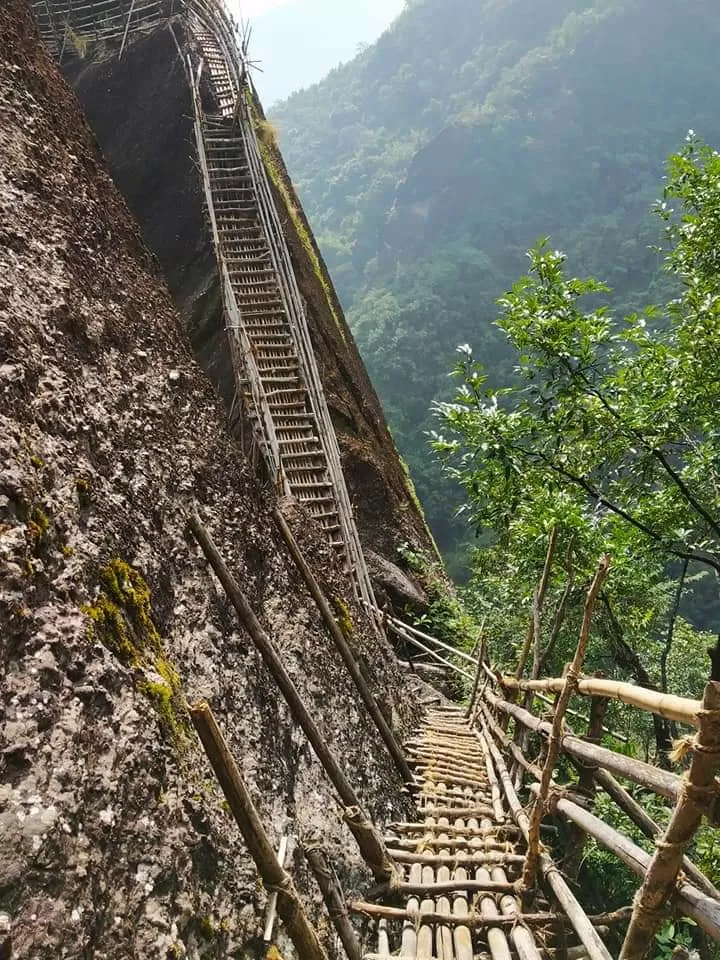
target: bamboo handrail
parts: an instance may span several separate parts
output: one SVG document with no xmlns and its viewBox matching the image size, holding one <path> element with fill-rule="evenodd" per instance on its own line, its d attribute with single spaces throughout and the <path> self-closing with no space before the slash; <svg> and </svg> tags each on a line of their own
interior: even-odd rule
<svg viewBox="0 0 720 960">
<path fill-rule="evenodd" d="M 645 877 L 650 866 L 652 856 L 635 844 L 628 838 L 605 823 L 592 813 L 563 797 L 558 797 L 555 802 L 556 811 L 576 823 L 614 854 L 634 873 L 640 877 Z M 707 895 L 690 883 L 682 881 L 677 886 L 677 904 L 682 913 L 695 920 L 713 939 L 720 940 L 720 903 Z"/>
<path fill-rule="evenodd" d="M 539 858 L 540 868 L 547 882 L 587 951 L 590 960 L 612 960 L 611 955 L 600 938 L 590 919 L 585 913 L 551 858 L 542 851 Z M 490 736 L 486 725 L 480 720 L 483 734 L 477 733 L 478 738 L 483 737 L 492 758 L 501 786 L 514 820 L 527 840 L 529 831 L 529 820 L 513 787 L 507 767 L 501 753 Z"/>
<path fill-rule="evenodd" d="M 701 701 L 650 690 L 627 682 L 588 677 L 579 679 L 576 692 L 585 696 L 599 696 L 620 701 L 626 704 L 658 715 L 667 719 L 698 726 L 698 714 L 701 709 Z M 557 693 L 561 691 L 565 682 L 564 678 L 553 678 L 523 681 L 509 676 L 503 676 L 500 682 L 505 689 Z"/>
<path fill-rule="evenodd" d="M 699 731 L 694 738 L 690 768 L 684 778 L 674 811 L 664 835 L 656 841 L 656 849 L 635 899 L 633 913 L 620 956 L 620 960 L 641 960 L 662 919 L 663 907 L 675 885 L 682 866 L 684 853 L 716 795 L 715 778 L 720 762 L 720 682 L 710 681 L 705 688 L 699 719 Z M 720 918 L 720 903 L 713 902 Z"/>
<path fill-rule="evenodd" d="M 610 565 L 610 557 L 605 555 L 600 562 L 586 597 L 580 636 L 574 657 L 563 684 L 553 718 L 537 798 L 531 812 L 528 837 L 528 853 L 522 879 L 526 889 L 530 890 L 535 884 L 535 873 L 539 859 L 540 825 L 546 811 L 546 804 L 555 765 L 561 749 L 562 731 L 564 716 L 584 661 L 589 640 L 592 617 L 596 600 L 608 574 Z"/>
<path fill-rule="evenodd" d="M 677 775 L 636 759 L 619 754 L 609 749 L 587 743 L 575 735 L 565 734 L 561 739 L 561 748 L 563 752 L 585 763 L 601 765 L 615 774 L 630 780 L 658 794 L 674 801 L 678 795 L 682 779 Z M 487 689 L 484 697 L 492 707 L 533 731 L 547 737 L 551 730 L 551 725 L 515 704 L 508 703 Z"/>
</svg>

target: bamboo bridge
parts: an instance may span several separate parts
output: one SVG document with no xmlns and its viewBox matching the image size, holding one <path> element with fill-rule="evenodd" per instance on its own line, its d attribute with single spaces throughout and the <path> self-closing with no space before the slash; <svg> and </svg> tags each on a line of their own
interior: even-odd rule
<svg viewBox="0 0 720 960">
<path fill-rule="evenodd" d="M 221 0 L 31 0 L 43 40 L 58 61 L 85 43 L 98 42 L 122 55 L 134 33 L 181 24 L 190 42 L 185 64 L 193 102 L 197 154 L 222 289 L 236 391 L 252 430 L 252 443 L 279 492 L 294 495 L 315 519 L 352 578 L 356 595 L 376 622 L 431 663 L 456 674 L 467 695 L 462 706 L 434 693 L 425 698 L 423 719 L 413 738 L 402 744 L 389 725 L 312 572 L 280 514 L 275 519 L 385 749 L 416 806 L 413 819 L 381 826 L 372 823 L 342 764 L 301 699 L 276 650 L 197 515 L 189 527 L 338 795 L 346 824 L 375 883 L 361 898 L 347 899 L 322 848 L 309 843 L 303 849 L 338 935 L 333 955 L 355 960 L 486 960 L 611 960 L 641 960 L 649 951 L 660 923 L 670 916 L 687 916 L 710 938 L 720 943 L 720 893 L 685 853 L 703 818 L 717 822 L 720 751 L 720 683 L 709 682 L 700 702 L 582 675 L 595 597 L 609 569 L 603 560 L 589 589 L 576 653 L 563 677 L 542 679 L 535 668 L 524 678 L 532 631 L 528 633 L 516 674 L 507 677 L 491 667 L 485 641 L 473 655 L 376 609 L 300 294 L 257 135 L 254 97 L 243 44 Z M 320 941 L 293 881 L 280 862 L 209 706 L 199 701 L 188 711 L 252 857 L 301 960 L 327 960 L 331 946 Z M 605 706 L 615 700 L 686 725 L 685 758 L 678 771 L 664 770 L 600 743 L 628 739 L 604 726 Z M 634 902 L 601 916 L 588 916 L 575 894 L 574 871 L 587 838 L 592 838 L 639 878 Z M 594 799 L 601 790 L 655 847 L 651 853 L 592 813 Z M 546 837 L 558 822 L 570 829 L 575 845 L 561 862 Z M 635 794 L 641 788 L 667 803 L 667 827 L 652 820 Z M 582 736 L 571 731 L 568 718 L 582 718 L 581 699 L 590 703 Z"/>
</svg>

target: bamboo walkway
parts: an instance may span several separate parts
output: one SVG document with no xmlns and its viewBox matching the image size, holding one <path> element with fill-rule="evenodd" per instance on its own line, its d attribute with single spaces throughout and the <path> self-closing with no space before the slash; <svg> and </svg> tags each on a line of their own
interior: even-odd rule
<svg viewBox="0 0 720 960">
<path fill-rule="evenodd" d="M 388 851 L 404 875 L 394 894 L 405 896 L 404 908 L 389 908 L 378 924 L 376 953 L 365 954 L 365 960 L 396 956 L 426 960 L 471 960 L 479 954 L 498 960 L 509 960 L 514 954 L 526 960 L 540 960 L 546 939 L 553 934 L 556 918 L 543 899 L 535 901 L 532 915 L 525 914 L 518 894 L 518 881 L 525 858 L 525 843 L 502 799 L 498 780 L 484 737 L 472 730 L 461 708 L 450 706 L 429 711 L 416 739 L 408 747 L 408 758 L 418 777 L 418 822 L 393 824 L 386 840 Z M 374 913 L 369 904 L 354 904 L 354 911 Z"/>
</svg>

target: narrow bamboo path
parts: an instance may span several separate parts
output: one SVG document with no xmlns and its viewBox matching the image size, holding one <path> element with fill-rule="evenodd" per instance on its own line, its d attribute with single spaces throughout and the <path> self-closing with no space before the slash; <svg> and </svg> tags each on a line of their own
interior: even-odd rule
<svg viewBox="0 0 720 960">
<path fill-rule="evenodd" d="M 506 808 L 484 737 L 471 729 L 462 709 L 449 705 L 430 710 L 416 738 L 408 745 L 408 758 L 416 773 L 418 817 L 416 822 L 392 824 L 386 840 L 388 850 L 402 872 L 402 881 L 393 892 L 393 901 L 404 898 L 404 911 L 390 908 L 377 926 L 377 952 L 365 954 L 365 960 L 397 956 L 422 960 L 473 960 L 478 954 L 504 960 L 516 955 L 526 960 L 540 960 L 545 930 L 555 918 L 535 899 L 533 919 L 516 920 L 523 912 L 517 885 L 525 858 L 525 843 Z"/>
</svg>

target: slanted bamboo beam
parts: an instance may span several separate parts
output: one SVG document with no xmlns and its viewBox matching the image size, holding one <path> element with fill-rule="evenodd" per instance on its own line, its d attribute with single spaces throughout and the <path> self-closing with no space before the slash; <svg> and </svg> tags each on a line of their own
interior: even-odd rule
<svg viewBox="0 0 720 960">
<path fill-rule="evenodd" d="M 586 696 L 598 696 L 616 700 L 674 721 L 698 726 L 698 714 L 701 709 L 701 701 L 655 691 L 630 683 L 601 678 L 588 677 L 579 679 L 577 685 L 577 693 Z M 531 680 L 519 680 L 514 677 L 504 676 L 501 681 L 501 685 L 508 690 L 538 691 L 548 693 L 558 693 L 562 691 L 565 682 L 564 678 L 554 678 Z"/>
<path fill-rule="evenodd" d="M 319 847 L 311 845 L 304 845 L 303 850 L 323 897 L 330 918 L 334 926 L 349 960 L 362 960 L 362 950 L 351 923 L 341 890 L 324 853 Z"/>
<path fill-rule="evenodd" d="M 267 889 L 277 893 L 277 910 L 299 955 L 308 960 L 328 960 L 327 955 L 307 917 L 292 879 L 280 865 L 244 782 L 208 704 L 201 700 L 189 708 L 190 716 L 245 842 Z"/>
<path fill-rule="evenodd" d="M 661 829 L 657 823 L 647 814 L 645 810 L 632 796 L 608 771 L 598 767 L 590 772 L 597 783 L 613 800 L 620 808 L 642 831 L 651 840 L 660 835 Z M 710 896 L 720 900 L 720 892 L 687 856 L 683 856 L 682 871 L 702 890 Z"/>
<path fill-rule="evenodd" d="M 464 716 L 466 720 L 472 716 L 479 687 L 480 679 L 483 673 L 483 665 L 485 658 L 486 643 L 484 633 L 484 620 L 478 637 L 478 652 L 477 665 L 471 695 Z"/>
<path fill-rule="evenodd" d="M 590 960 L 613 960 L 590 919 L 585 913 L 552 860 L 546 853 L 540 852 L 539 864 L 546 881 L 586 949 Z M 487 727 L 481 719 L 482 735 L 492 757 L 499 780 L 515 822 L 525 837 L 529 836 L 529 820 L 513 787 L 510 775 L 501 753 L 490 736 Z"/>
<path fill-rule="evenodd" d="M 608 575 L 610 564 L 610 557 L 605 555 L 600 562 L 586 597 L 579 640 L 574 657 L 571 663 L 555 709 L 538 794 L 531 813 L 528 836 L 528 853 L 522 879 L 526 889 L 531 890 L 535 883 L 535 875 L 539 859 L 540 825 L 546 811 L 546 806 L 554 768 L 561 749 L 561 738 L 565 712 L 572 695 L 583 664 L 589 640 L 593 612 L 596 600 Z"/>
<path fill-rule="evenodd" d="M 353 653 L 310 567 L 300 549 L 285 518 L 279 509 L 274 508 L 273 517 L 295 563 L 320 612 L 334 643 L 363 702 L 402 778 L 407 783 L 412 782 L 412 773 L 391 729 L 382 713 L 372 692 L 360 669 Z"/>
<path fill-rule="evenodd" d="M 635 899 L 633 913 L 620 956 L 622 960 L 641 960 L 663 917 L 663 907 L 676 883 L 685 851 L 716 795 L 714 779 L 720 764 L 720 682 L 710 680 L 705 688 L 701 711 L 698 715 L 699 730 L 694 739 L 690 768 L 684 778 L 682 788 L 668 826 L 662 838 L 656 841 L 656 849 Z M 720 903 L 716 905 L 720 916 Z"/>
<path fill-rule="evenodd" d="M 385 849 L 380 835 L 364 813 L 356 794 L 305 705 L 269 637 L 257 619 L 248 601 L 222 559 L 210 536 L 194 512 L 189 519 L 189 527 L 218 578 L 237 614 L 281 692 L 295 721 L 302 729 L 346 809 L 344 818 L 357 843 L 363 858 L 379 882 L 388 881 L 394 876 L 395 869 Z"/>
<path fill-rule="evenodd" d="M 645 877 L 652 861 L 651 856 L 625 836 L 609 826 L 589 811 L 562 797 L 558 797 L 555 802 L 557 812 L 576 823 L 614 854 L 634 873 L 640 877 Z M 701 928 L 716 940 L 720 941 L 720 902 L 710 897 L 688 882 L 681 881 L 677 886 L 677 890 L 675 903 L 680 912 L 696 921 Z"/>
<path fill-rule="evenodd" d="M 561 748 L 564 753 L 584 763 L 602 766 L 617 775 L 630 780 L 667 798 L 675 801 L 680 790 L 681 778 L 674 774 L 600 746 L 592 745 L 573 735 L 565 734 L 561 739 Z M 491 691 L 486 689 L 485 697 L 488 703 L 497 711 L 512 718 L 532 731 L 547 737 L 552 729 L 550 724 L 535 717 L 531 713 L 516 705 L 503 700 Z"/>
</svg>

